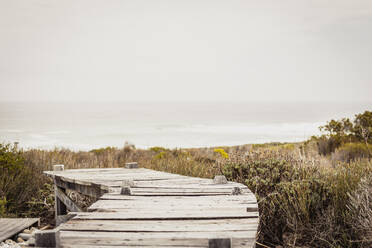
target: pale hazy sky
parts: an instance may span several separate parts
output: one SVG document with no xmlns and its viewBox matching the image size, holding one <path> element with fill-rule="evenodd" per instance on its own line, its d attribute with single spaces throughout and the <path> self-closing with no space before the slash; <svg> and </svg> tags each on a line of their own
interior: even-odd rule
<svg viewBox="0 0 372 248">
<path fill-rule="evenodd" d="M 0 101 L 222 101 L 371 101 L 372 89 L 372 0 L 366 0 L 203 0 L 0 0 Z"/>
</svg>

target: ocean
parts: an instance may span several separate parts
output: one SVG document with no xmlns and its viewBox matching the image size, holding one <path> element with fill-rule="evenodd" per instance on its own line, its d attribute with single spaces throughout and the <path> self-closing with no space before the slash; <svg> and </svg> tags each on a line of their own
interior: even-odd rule
<svg viewBox="0 0 372 248">
<path fill-rule="evenodd" d="M 124 147 L 125 141 L 139 148 L 146 148 L 156 146 L 171 148 L 181 148 L 240 145 L 245 144 L 273 142 L 296 142 L 303 141 L 314 135 L 320 135 L 318 127 L 325 124 L 329 120 L 333 118 L 352 117 L 357 113 L 372 109 L 372 103 L 261 103 L 257 102 L 247 103 L 178 103 L 174 102 L 162 103 L 136 103 L 132 102 L 104 103 L 21 103 L 1 102 L 0 107 L 0 142 L 7 143 L 18 142 L 20 147 L 27 149 L 32 148 L 50 149 L 59 148 L 68 148 L 74 150 L 88 150 L 107 146 Z"/>
</svg>

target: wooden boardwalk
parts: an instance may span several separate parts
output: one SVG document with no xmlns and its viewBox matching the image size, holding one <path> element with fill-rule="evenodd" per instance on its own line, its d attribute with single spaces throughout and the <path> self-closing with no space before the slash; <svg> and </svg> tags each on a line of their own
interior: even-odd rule
<svg viewBox="0 0 372 248">
<path fill-rule="evenodd" d="M 39 224 L 39 218 L 0 218 L 0 242 L 1 242 L 12 237 L 17 234 L 21 232 L 25 229 L 30 227 L 31 226 L 38 226 Z"/>
<path fill-rule="evenodd" d="M 44 172 L 53 178 L 56 186 L 56 209 L 58 222 L 68 221 L 59 226 L 56 236 L 56 246 L 65 247 L 169 247 L 254 247 L 255 240 L 259 219 L 257 203 L 255 197 L 246 186 L 232 182 L 224 182 L 223 177 L 219 180 L 205 179 L 183 176 L 141 168 L 111 168 L 109 169 L 85 169 L 53 171 Z M 76 191 L 86 195 L 97 197 L 97 201 L 88 208 L 88 212 L 82 212 L 65 193 L 66 189 Z M 68 210 L 74 213 L 68 217 Z M 127 167 L 136 167 L 134 164 Z"/>
</svg>

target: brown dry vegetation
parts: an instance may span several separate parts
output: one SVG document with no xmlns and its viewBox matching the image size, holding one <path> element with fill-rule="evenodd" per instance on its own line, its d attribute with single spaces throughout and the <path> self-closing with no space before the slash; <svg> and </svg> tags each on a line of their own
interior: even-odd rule
<svg viewBox="0 0 372 248">
<path fill-rule="evenodd" d="M 232 180 L 244 183 L 255 193 L 259 202 L 260 218 L 261 216 L 258 238 L 258 242 L 269 247 L 280 245 L 286 247 L 371 247 L 372 243 L 371 231 L 372 227 L 371 193 L 372 189 L 371 180 L 372 170 L 371 161 L 367 158 L 348 162 L 332 161 L 332 156 L 319 156 L 315 140 L 296 144 L 282 144 L 250 145 L 231 147 L 221 147 L 229 155 L 228 159 L 212 148 L 188 149 L 169 149 L 155 147 L 148 150 L 136 149 L 132 146 L 126 146 L 121 149 L 111 147 L 93 150 L 89 152 L 75 152 L 65 149 L 56 149 L 52 151 L 36 150 L 20 151 L 15 148 L 9 148 L 12 153 L 16 153 L 21 159 L 19 170 L 14 172 L 6 171 L 4 165 L 0 179 L 0 210 L 0 214 L 18 216 L 41 216 L 48 222 L 53 215 L 53 196 L 49 179 L 42 175 L 42 170 L 50 170 L 53 164 L 64 164 L 66 169 L 83 168 L 121 167 L 127 162 L 137 161 L 143 167 L 191 176 L 211 178 L 215 175 L 222 173 Z M 9 190 L 17 192 L 16 198 Z M 12 175 L 12 180 L 4 180 Z"/>
</svg>

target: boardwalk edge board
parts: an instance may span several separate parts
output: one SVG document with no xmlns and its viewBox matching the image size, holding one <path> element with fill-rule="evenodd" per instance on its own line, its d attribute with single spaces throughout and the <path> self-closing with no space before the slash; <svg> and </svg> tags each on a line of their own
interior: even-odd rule
<svg viewBox="0 0 372 248">
<path fill-rule="evenodd" d="M 23 230 L 32 226 L 39 226 L 40 224 L 40 219 L 38 218 L 0 218 L 0 243 L 6 240 L 23 231 Z"/>
<path fill-rule="evenodd" d="M 56 210 L 56 229 L 45 232 L 40 232 L 35 236 L 38 247 L 79 247 L 83 248 L 92 247 L 127 247 L 140 246 L 161 248 L 162 247 L 254 247 L 259 220 L 258 207 L 256 197 L 245 185 L 234 182 L 227 181 L 225 176 L 217 175 L 212 179 L 197 178 L 140 168 L 136 162 L 126 163 L 123 168 L 81 169 L 65 170 L 63 165 L 53 165 L 53 171 L 46 171 L 45 174 L 53 178 L 55 184 Z M 98 199 L 85 212 L 67 195 L 66 190 L 71 190 Z"/>
</svg>

